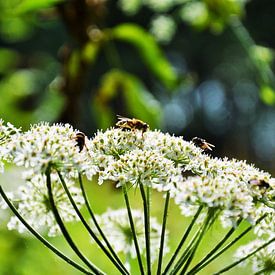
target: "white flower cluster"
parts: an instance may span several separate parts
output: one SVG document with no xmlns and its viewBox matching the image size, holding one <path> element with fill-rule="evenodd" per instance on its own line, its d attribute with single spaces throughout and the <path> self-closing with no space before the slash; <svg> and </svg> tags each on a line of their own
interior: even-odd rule
<svg viewBox="0 0 275 275">
<path fill-rule="evenodd" d="M 136 258 L 136 250 L 134 245 L 134 241 L 126 209 L 120 209 L 116 210 L 108 209 L 104 214 L 95 216 L 98 222 L 100 227 L 103 231 L 108 240 L 112 245 L 116 253 L 122 252 L 126 255 L 132 258 Z M 146 246 L 145 241 L 144 216 L 142 211 L 133 209 L 132 211 L 132 215 L 135 227 L 136 234 L 141 255 L 145 253 Z M 156 260 L 159 252 L 161 232 L 161 225 L 157 221 L 155 217 L 150 217 L 150 225 L 151 229 L 150 234 L 151 256 L 152 262 Z M 168 233 L 166 230 L 166 234 L 164 248 L 164 254 L 169 253 L 169 248 L 167 244 L 168 240 Z"/>
<path fill-rule="evenodd" d="M 56 124 L 51 126 L 46 123 L 33 125 L 29 131 L 22 132 L 10 124 L 4 125 L 3 121 L 0 121 L 0 161 L 5 160 L 26 169 L 23 173 L 23 178 L 26 184 L 19 187 L 17 191 L 9 193 L 9 198 L 15 205 L 18 211 L 26 220 L 31 226 L 40 231 L 47 230 L 50 237 L 60 232 L 55 221 L 49 202 L 45 172 L 49 165 L 65 175 L 65 181 L 70 192 L 77 205 L 81 206 L 84 202 L 80 189 L 74 186 L 74 179 L 77 175 L 77 171 L 83 172 L 89 166 L 89 173 L 84 173 L 88 176 L 94 175 L 98 171 L 92 171 L 93 165 L 90 165 L 91 159 L 86 149 L 80 152 L 75 138 L 76 132 L 69 124 L 63 125 Z M 56 206 L 64 222 L 69 222 L 77 220 L 76 214 L 62 186 L 57 174 L 54 170 L 51 174 L 52 180 L 52 190 Z M 8 224 L 8 229 L 16 229 L 20 232 L 25 232 L 25 227 L 16 217 L 12 217 Z M 0 206 L 3 210 L 7 205 L 1 199 Z"/>
<path fill-rule="evenodd" d="M 51 126 L 47 123 L 40 123 L 42 124 L 33 125 L 30 130 L 19 135 L 12 135 L 7 145 L 6 143 L 5 153 L 12 162 L 18 166 L 21 166 L 32 169 L 38 172 L 45 172 L 49 164 L 59 168 L 61 170 L 65 170 L 68 172 L 74 171 L 76 167 L 80 166 L 83 161 L 84 155 L 79 153 L 79 149 L 76 145 L 75 137 L 76 133 L 69 124 L 63 125 L 56 124 Z"/>
<path fill-rule="evenodd" d="M 263 249 L 262 249 L 256 253 L 253 257 L 248 258 L 248 260 L 244 262 L 242 262 L 242 266 L 245 266 L 247 263 L 247 261 L 252 263 L 252 269 L 254 273 L 261 274 L 270 274 L 274 275 L 275 273 L 275 242 L 273 242 Z M 253 241 L 246 245 L 244 245 L 238 248 L 235 254 L 235 258 L 238 260 L 241 259 L 254 251 L 265 243 L 266 241 L 259 239 Z"/>
<path fill-rule="evenodd" d="M 14 136 L 16 137 L 20 132 L 20 129 L 18 129 L 8 122 L 6 125 L 2 119 L 0 119 L 0 173 L 3 173 L 4 171 L 4 163 L 3 161 L 8 159 L 8 157 L 6 145 L 13 135 Z"/>
<path fill-rule="evenodd" d="M 29 131 L 22 133 L 9 126 L 9 128 L 0 128 L 1 132 L 10 137 L 0 144 L 2 157 L 18 165 L 30 169 L 33 177 L 25 188 L 29 189 L 28 193 L 34 202 L 41 203 L 42 199 L 30 191 L 32 187 L 35 191 L 38 184 L 45 185 L 44 174 L 49 164 L 67 176 L 68 181 L 77 175 L 77 171 L 91 179 L 93 175 L 97 175 L 99 184 L 110 180 L 116 182 L 118 186 L 129 184 L 138 186 L 142 184 L 153 188 L 159 191 L 170 191 L 172 197 L 179 206 L 183 215 L 193 215 L 200 206 L 219 210 L 223 226 L 234 225 L 238 219 L 247 219 L 253 225 L 264 213 L 268 213 L 267 218 L 254 228 L 258 235 L 270 234 L 274 229 L 274 208 L 268 207 L 268 201 L 274 204 L 275 190 L 275 179 L 268 174 L 243 161 L 213 158 L 208 155 L 192 142 L 185 141 L 182 137 L 177 137 L 157 131 L 147 131 L 143 133 L 139 130 L 127 131 L 120 129 L 109 129 L 104 132 L 100 131 L 91 139 L 86 138 L 85 146 L 80 153 L 75 137 L 77 132 L 69 125 L 52 125 L 44 123 L 32 126 Z M 14 135 L 7 135 L 13 129 Z M 23 188 L 19 193 L 24 194 Z M 193 176 L 184 177 L 185 174 Z M 21 199 L 27 197 L 23 195 Z"/>
<path fill-rule="evenodd" d="M 263 205 L 260 201 L 264 199 L 269 200 L 275 196 L 275 190 L 274 179 L 268 174 L 243 161 L 214 158 L 206 154 L 192 142 L 185 141 L 182 137 L 176 137 L 156 131 L 148 131 L 142 134 L 138 131 L 123 131 L 119 129 L 111 129 L 104 132 L 98 132 L 95 137 L 86 143 L 100 169 L 99 176 L 99 184 L 109 179 L 117 183 L 117 187 L 127 183 L 132 185 L 141 184 L 150 186 L 159 191 L 165 191 L 170 190 L 172 196 L 181 209 L 183 214 L 189 216 L 194 214 L 201 205 L 213 209 L 221 210 L 220 218 L 224 226 L 235 225 L 238 219 L 246 219 L 253 224 L 260 216 L 259 207 Z M 195 175 L 186 178 L 182 175 L 191 172 Z M 275 209 L 269 208 L 272 214 Z"/>
<path fill-rule="evenodd" d="M 199 176 L 192 176 L 185 179 L 183 183 L 179 185 L 173 190 L 173 194 L 175 201 L 180 207 L 184 215 L 193 215 L 197 210 L 200 205 L 212 208 L 223 210 L 220 216 L 221 221 L 224 226 L 234 225 L 239 218 L 243 218 L 249 220 L 253 225 L 260 216 L 258 210 L 259 204 L 259 200 L 264 197 L 269 198 L 273 197 L 275 190 L 274 181 L 268 173 L 261 171 L 253 166 L 242 161 L 212 158 L 206 155 L 202 158 L 197 160 L 191 169 Z M 261 181 L 268 182 L 270 186 L 268 188 L 260 185 Z M 259 185 L 254 184 L 250 182 L 257 182 Z M 275 210 L 270 208 L 272 212 Z"/>
<path fill-rule="evenodd" d="M 90 152 L 92 152 L 94 162 L 97 163 L 100 169 L 99 176 L 99 184 L 106 180 L 111 180 L 117 182 L 119 186 L 126 183 L 135 184 L 142 184 L 147 185 L 162 191 L 170 189 L 179 182 L 183 180 L 182 174 L 183 166 L 187 169 L 192 169 L 192 162 L 196 162 L 193 160 L 201 155 L 203 151 L 192 143 L 183 140 L 182 138 L 170 136 L 169 134 L 164 134 L 158 131 L 151 131 L 145 132 L 142 136 L 140 132 L 126 131 L 119 129 L 110 129 L 103 133 L 99 131 L 93 139 L 87 142 L 87 146 Z"/>
<path fill-rule="evenodd" d="M 46 176 L 37 174 L 32 171 L 29 171 L 24 174 L 26 184 L 20 187 L 12 196 L 12 200 L 17 203 L 17 210 L 33 228 L 39 231 L 47 231 L 49 236 L 54 236 L 60 233 L 59 228 L 55 221 L 51 208 L 46 185 Z M 53 173 L 51 176 L 52 191 L 54 200 L 61 217 L 64 222 L 78 221 L 78 218 L 61 184 L 57 174 Z M 66 178 L 65 179 L 67 186 L 76 204 L 80 207 L 84 202 L 80 189 L 74 186 L 74 181 Z M 27 230 L 25 226 L 19 221 L 17 217 L 11 217 L 7 227 L 10 229 L 16 229 L 21 233 Z"/>
</svg>

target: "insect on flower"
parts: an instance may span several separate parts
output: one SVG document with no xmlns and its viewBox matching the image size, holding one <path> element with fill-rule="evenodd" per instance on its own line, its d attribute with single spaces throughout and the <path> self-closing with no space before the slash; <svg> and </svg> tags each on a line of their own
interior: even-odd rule
<svg viewBox="0 0 275 275">
<path fill-rule="evenodd" d="M 198 137 L 194 137 L 192 140 L 193 143 L 198 147 L 199 147 L 204 150 L 208 150 L 212 151 L 212 148 L 210 147 L 215 147 L 215 146 L 207 142 L 205 142 L 207 141 L 203 139 Z"/>
<path fill-rule="evenodd" d="M 254 179 L 252 179 L 247 182 L 252 186 L 259 186 L 259 188 L 263 188 L 268 189 L 270 186 L 270 184 L 264 180 L 260 179 L 262 180 Z"/>
<path fill-rule="evenodd" d="M 81 152 L 83 149 L 85 145 L 85 134 L 81 132 L 77 132 L 74 138 L 77 144 L 75 145 L 79 148 L 79 152 Z"/>
<path fill-rule="evenodd" d="M 122 129 L 123 130 L 139 130 L 143 133 L 142 134 L 149 129 L 149 125 L 146 123 L 138 119 L 132 118 L 132 119 L 124 117 L 117 115 L 119 121 L 116 124 L 117 127 Z"/>
</svg>

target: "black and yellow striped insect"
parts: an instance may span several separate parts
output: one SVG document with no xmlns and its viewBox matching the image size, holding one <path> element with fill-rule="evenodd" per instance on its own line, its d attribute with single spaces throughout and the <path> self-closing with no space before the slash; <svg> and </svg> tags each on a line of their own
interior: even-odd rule
<svg viewBox="0 0 275 275">
<path fill-rule="evenodd" d="M 118 121 L 116 124 L 117 127 L 122 129 L 123 130 L 139 130 L 143 133 L 142 134 L 148 130 L 149 129 L 149 125 L 146 123 L 138 119 L 134 118 L 130 119 L 130 118 L 123 117 L 118 115 Z"/>
</svg>

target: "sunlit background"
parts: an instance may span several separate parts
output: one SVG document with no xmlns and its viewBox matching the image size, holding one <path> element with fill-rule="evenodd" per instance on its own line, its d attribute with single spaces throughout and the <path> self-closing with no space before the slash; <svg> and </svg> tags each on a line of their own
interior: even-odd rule
<svg viewBox="0 0 275 275">
<path fill-rule="evenodd" d="M 24 129 L 28 129 L 30 124 L 42 121 L 70 123 L 91 137 L 97 129 L 105 129 L 115 124 L 117 114 L 141 119 L 147 122 L 152 129 L 156 128 L 182 136 L 188 140 L 195 136 L 202 137 L 216 146 L 212 156 L 245 159 L 275 176 L 275 83 L 274 72 L 275 22 L 275 1 L 269 0 L 82 0 L 0 0 L 0 117 Z M 79 274 L 59 260 L 33 239 L 7 230 L 5 224 L 7 217 L 2 216 L 0 226 L 0 275 L 63 274 Z M 109 202 L 102 206 L 102 197 L 110 196 L 115 206 L 118 195 L 111 187 L 96 191 L 97 211 L 105 211 Z M 9 176 L 16 181 L 17 171 L 10 169 Z M 57 238 L 53 241 L 62 246 L 62 240 Z M 0 182 L 12 180 L 1 177 Z M 78 229 L 72 228 L 76 235 Z"/>
</svg>

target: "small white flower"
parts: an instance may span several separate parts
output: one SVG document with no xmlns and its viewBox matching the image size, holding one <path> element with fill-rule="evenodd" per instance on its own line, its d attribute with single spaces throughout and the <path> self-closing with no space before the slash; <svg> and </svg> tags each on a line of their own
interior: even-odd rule
<svg viewBox="0 0 275 275">
<path fill-rule="evenodd" d="M 15 203 L 18 203 L 17 210 L 34 229 L 41 231 L 47 231 L 49 236 L 54 236 L 60 233 L 53 214 L 51 208 L 48 196 L 48 191 L 46 185 L 46 177 L 43 175 L 39 175 L 29 170 L 25 175 L 26 181 L 26 185 L 20 187 L 18 191 L 13 195 Z M 61 217 L 64 222 L 78 221 L 78 217 L 75 212 L 58 178 L 57 174 L 51 174 L 52 191 L 55 203 Z M 80 189 L 74 186 L 74 182 L 72 180 L 65 178 L 65 181 L 76 204 L 80 207 L 84 202 Z M 27 230 L 25 227 L 16 217 L 12 217 L 8 224 L 8 229 L 16 229 L 21 233 Z"/>
<path fill-rule="evenodd" d="M 178 182 L 179 178 L 181 179 L 181 169 L 175 167 L 173 161 L 170 160 L 160 155 L 153 151 L 146 151 L 138 149 L 130 152 L 120 157 L 120 159 L 111 165 L 103 172 L 99 175 L 105 180 L 111 180 L 119 182 L 118 186 L 128 183 L 132 185 L 136 185 L 140 184 L 147 185 L 154 188 L 158 189 L 160 191 L 165 191 L 170 189 L 174 185 Z"/>
<path fill-rule="evenodd" d="M 136 253 L 133 236 L 129 222 L 127 211 L 126 209 L 121 209 L 115 210 L 109 209 L 101 215 L 97 215 L 96 218 L 100 226 L 108 240 L 112 245 L 116 253 L 122 252 L 126 255 L 128 255 L 133 258 L 136 258 Z M 136 234 L 138 241 L 139 247 L 141 254 L 144 254 L 146 246 L 145 245 L 144 216 L 142 211 L 132 209 L 132 215 L 135 227 Z M 161 232 L 161 226 L 153 216 L 150 219 L 151 232 L 150 230 L 151 244 L 151 256 L 152 262 L 155 261 L 158 255 L 160 242 Z M 169 250 L 167 243 L 168 232 L 166 230 L 166 234 L 164 248 L 164 254 L 168 252 Z"/>
<path fill-rule="evenodd" d="M 162 155 L 166 158 L 172 160 L 176 166 L 181 166 L 185 170 L 192 170 L 196 168 L 195 163 L 202 162 L 201 158 L 204 158 L 203 151 L 192 143 L 184 140 L 183 137 L 178 137 L 172 136 L 166 132 L 166 134 L 159 131 L 149 131 L 144 134 L 144 150 L 152 151 L 156 151 L 158 154 Z"/>
</svg>

